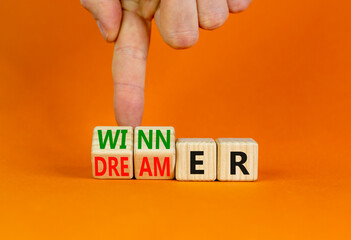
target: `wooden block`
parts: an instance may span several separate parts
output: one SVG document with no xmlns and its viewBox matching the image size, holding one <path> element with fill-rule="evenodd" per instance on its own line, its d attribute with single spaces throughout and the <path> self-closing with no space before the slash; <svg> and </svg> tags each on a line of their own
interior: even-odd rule
<svg viewBox="0 0 351 240">
<path fill-rule="evenodd" d="M 136 179 L 174 179 L 175 157 L 175 133 L 173 127 L 135 127 L 134 146 L 134 159 L 135 175 Z"/>
<path fill-rule="evenodd" d="M 257 180 L 258 172 L 258 145 L 253 139 L 249 138 L 217 138 L 216 142 L 218 146 L 218 158 L 217 175 L 217 179 L 221 181 L 253 181 Z"/>
<path fill-rule="evenodd" d="M 91 161 L 92 159 L 92 169 L 93 177 L 103 179 L 131 179 L 133 176 L 133 127 L 101 127 L 99 126 L 94 128 L 92 146 Z"/>
<path fill-rule="evenodd" d="M 186 181 L 212 181 L 216 179 L 216 144 L 214 140 L 210 138 L 179 138 L 176 143 L 177 154 L 176 173 L 176 179 Z"/>
</svg>

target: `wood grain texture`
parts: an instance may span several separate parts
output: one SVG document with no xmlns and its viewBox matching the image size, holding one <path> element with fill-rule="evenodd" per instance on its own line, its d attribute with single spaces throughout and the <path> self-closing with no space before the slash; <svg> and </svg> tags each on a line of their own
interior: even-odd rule
<svg viewBox="0 0 351 240">
<path fill-rule="evenodd" d="M 93 177 L 103 179 L 131 179 L 133 176 L 133 127 L 118 127 L 98 126 L 94 128 L 91 153 L 92 169 Z"/>
<path fill-rule="evenodd" d="M 220 181 L 253 181 L 257 180 L 258 174 L 258 146 L 257 142 L 250 138 L 217 138 L 216 141 L 218 148 L 218 152 L 217 179 Z M 243 161 L 243 157 L 247 158 L 245 163 L 241 164 L 245 169 L 235 165 L 239 162 Z M 235 169 L 235 174 L 232 169 L 233 165 Z M 232 165 L 232 161 L 235 161 L 236 163 Z M 234 154 L 234 156 L 230 155 Z M 232 158 L 236 160 L 232 160 Z"/>
<path fill-rule="evenodd" d="M 216 178 L 216 144 L 214 140 L 210 138 L 179 138 L 176 143 L 177 154 L 176 173 L 176 179 L 183 181 L 214 181 Z M 195 163 L 192 171 L 192 161 L 191 159 L 192 151 L 195 156 L 192 160 L 197 162 Z M 201 173 L 198 171 L 204 171 Z"/>
<path fill-rule="evenodd" d="M 136 179 L 174 179 L 175 169 L 175 132 L 173 127 L 136 127 L 134 135 L 134 161 L 135 175 Z"/>
</svg>

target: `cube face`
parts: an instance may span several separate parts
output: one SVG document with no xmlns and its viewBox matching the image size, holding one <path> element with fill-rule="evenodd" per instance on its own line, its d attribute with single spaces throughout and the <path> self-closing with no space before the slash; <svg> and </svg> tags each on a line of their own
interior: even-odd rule
<svg viewBox="0 0 351 240">
<path fill-rule="evenodd" d="M 94 128 L 93 136 L 91 157 L 92 165 L 92 171 L 93 177 L 103 179 L 131 179 L 133 176 L 133 127 L 98 127 L 100 126 Z"/>
<path fill-rule="evenodd" d="M 176 180 L 187 181 L 214 181 L 216 178 L 216 144 L 214 140 L 210 138 L 179 138 L 176 143 L 177 152 L 176 175 Z"/>
<path fill-rule="evenodd" d="M 218 158 L 217 175 L 217 179 L 221 181 L 253 181 L 257 180 L 258 172 L 258 144 L 253 139 L 249 138 L 220 138 L 216 140 L 218 148 Z"/>
<path fill-rule="evenodd" d="M 135 175 L 136 179 L 174 179 L 175 163 L 175 132 L 173 127 L 136 127 L 134 135 L 134 163 Z"/>
</svg>

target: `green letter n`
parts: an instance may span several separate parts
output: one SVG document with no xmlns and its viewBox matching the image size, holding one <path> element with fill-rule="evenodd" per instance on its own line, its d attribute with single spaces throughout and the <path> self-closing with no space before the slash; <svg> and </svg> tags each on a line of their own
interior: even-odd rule
<svg viewBox="0 0 351 240">
<path fill-rule="evenodd" d="M 144 141 L 148 149 L 152 149 L 152 140 L 153 132 L 150 128 L 149 133 L 149 139 L 147 139 L 143 130 L 138 130 L 138 149 L 141 149 L 142 147 L 142 139 L 144 139 Z"/>
<path fill-rule="evenodd" d="M 166 149 L 170 149 L 170 130 L 167 130 L 167 142 L 165 139 L 161 131 L 162 130 L 156 130 L 156 149 L 159 149 L 160 142 L 160 138 L 161 139 Z"/>
<path fill-rule="evenodd" d="M 105 149 L 107 142 L 108 141 L 109 141 L 110 147 L 110 149 L 115 149 L 120 132 L 120 130 L 116 130 L 116 133 L 114 138 L 113 140 L 112 134 L 112 130 L 107 130 L 106 133 L 105 137 L 103 140 L 102 131 L 103 130 L 98 130 L 98 134 L 100 149 Z"/>
</svg>

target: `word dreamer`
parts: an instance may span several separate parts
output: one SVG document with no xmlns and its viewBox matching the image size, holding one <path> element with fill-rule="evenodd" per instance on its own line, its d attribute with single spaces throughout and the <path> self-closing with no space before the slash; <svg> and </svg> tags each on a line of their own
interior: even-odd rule
<svg viewBox="0 0 351 240">
<path fill-rule="evenodd" d="M 216 180 L 223 181 L 253 181 L 257 180 L 258 165 L 258 145 L 253 139 L 247 138 L 219 138 L 215 141 L 210 138 L 179 138 L 175 141 L 175 132 L 173 127 L 136 127 L 133 131 L 133 127 L 95 127 L 93 134 L 91 161 L 93 177 L 103 179 L 130 179 L 134 177 L 137 179 L 175 179 L 185 181 L 212 181 Z"/>
</svg>

